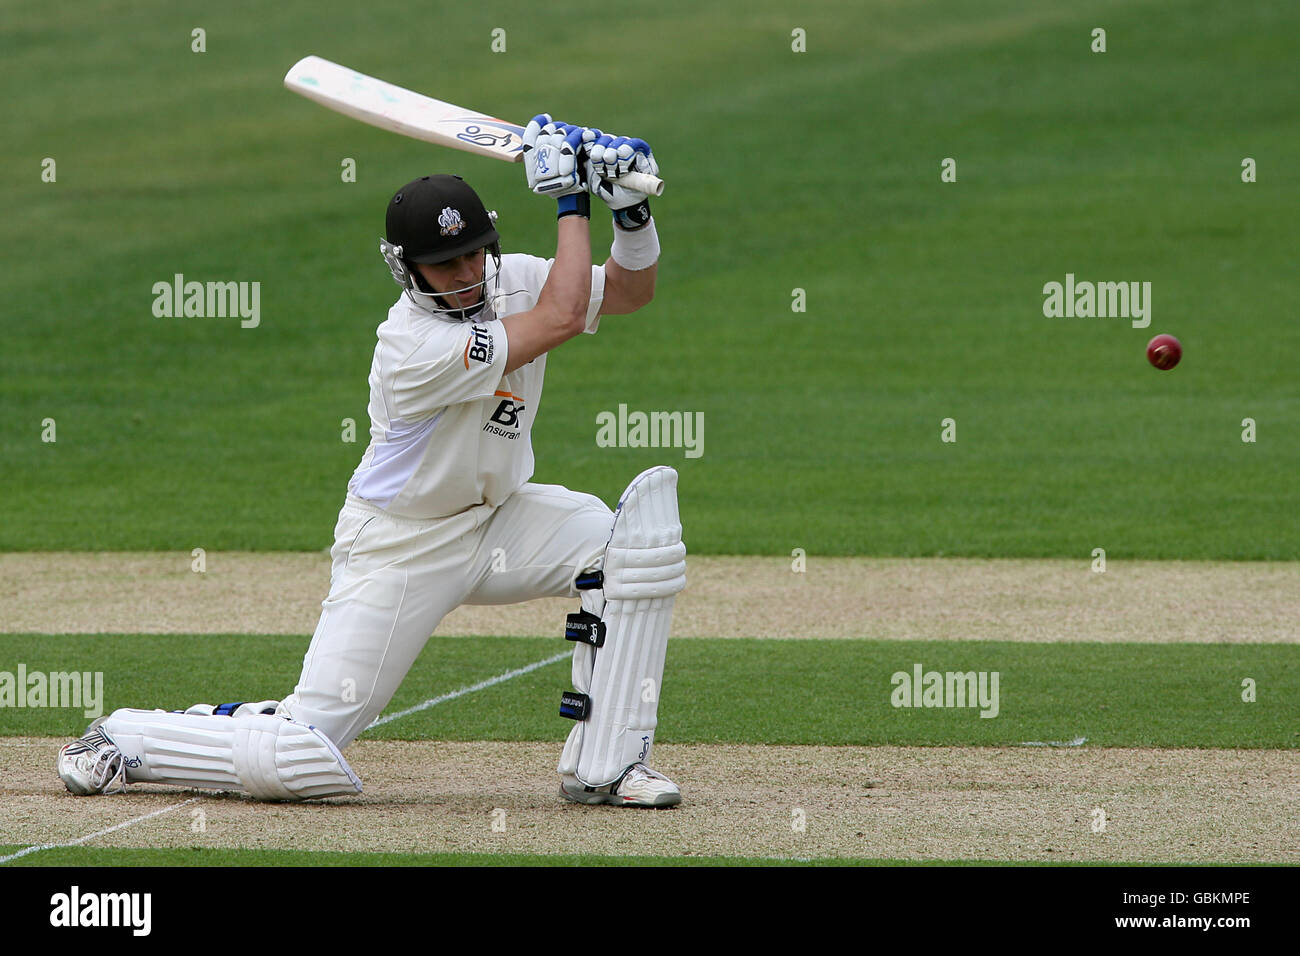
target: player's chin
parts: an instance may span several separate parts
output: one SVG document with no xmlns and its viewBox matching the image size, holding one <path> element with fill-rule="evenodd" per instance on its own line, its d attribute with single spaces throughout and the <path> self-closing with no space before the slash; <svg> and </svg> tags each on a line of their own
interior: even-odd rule
<svg viewBox="0 0 1300 956">
<path fill-rule="evenodd" d="M 473 307 L 479 303 L 481 294 L 478 290 L 473 293 L 464 293 L 446 294 L 441 297 L 450 309 L 457 310 L 464 310 Z"/>
</svg>

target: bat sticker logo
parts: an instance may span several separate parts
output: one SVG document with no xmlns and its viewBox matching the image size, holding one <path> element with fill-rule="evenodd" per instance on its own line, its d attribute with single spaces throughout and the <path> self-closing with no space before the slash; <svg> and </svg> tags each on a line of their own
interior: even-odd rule
<svg viewBox="0 0 1300 956">
<path fill-rule="evenodd" d="M 461 141 L 488 148 L 504 148 L 509 146 L 516 134 L 508 129 L 504 132 L 494 132 L 479 125 L 466 125 L 461 132 L 456 133 L 456 138 Z"/>
</svg>

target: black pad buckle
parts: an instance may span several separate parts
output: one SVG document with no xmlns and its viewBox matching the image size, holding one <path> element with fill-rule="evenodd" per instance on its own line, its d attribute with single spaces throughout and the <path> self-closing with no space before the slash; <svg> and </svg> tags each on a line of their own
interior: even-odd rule
<svg viewBox="0 0 1300 956">
<path fill-rule="evenodd" d="M 567 691 L 562 694 L 560 709 L 560 716 L 577 721 L 582 721 L 586 719 L 590 710 L 591 699 L 588 695 L 572 691 Z"/>
<path fill-rule="evenodd" d="M 575 589 L 580 590 L 586 590 L 597 589 L 603 587 L 603 572 L 599 570 L 587 572 L 575 578 Z"/>
<path fill-rule="evenodd" d="M 597 648 L 603 647 L 606 634 L 606 624 L 596 615 L 585 610 L 567 615 L 566 620 L 565 640 L 585 643 Z"/>
</svg>

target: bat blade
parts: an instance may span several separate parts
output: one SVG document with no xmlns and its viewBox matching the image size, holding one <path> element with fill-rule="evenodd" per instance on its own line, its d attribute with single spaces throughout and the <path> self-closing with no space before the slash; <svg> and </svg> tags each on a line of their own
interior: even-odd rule
<svg viewBox="0 0 1300 956">
<path fill-rule="evenodd" d="M 335 111 L 374 126 L 427 142 L 509 162 L 519 162 L 523 157 L 523 127 L 396 86 L 317 56 L 306 56 L 291 67 L 283 80 L 286 88 Z M 616 180 L 628 188 L 654 196 L 662 195 L 664 184 L 659 178 L 631 171 Z"/>
<path fill-rule="evenodd" d="M 394 85 L 316 56 L 307 56 L 292 66 L 283 80 L 286 88 L 333 110 L 374 126 L 424 141 L 510 162 L 522 160 L 522 127 L 497 118 L 474 112 Z"/>
</svg>

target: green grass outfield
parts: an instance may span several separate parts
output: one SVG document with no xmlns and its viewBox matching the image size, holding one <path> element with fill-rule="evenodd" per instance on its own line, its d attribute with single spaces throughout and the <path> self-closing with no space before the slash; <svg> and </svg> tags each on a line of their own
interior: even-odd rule
<svg viewBox="0 0 1300 956">
<path fill-rule="evenodd" d="M 539 478 L 614 498 L 634 474 L 656 461 L 678 466 L 686 537 L 695 553 L 1033 556 L 1086 554 L 1101 546 L 1114 558 L 1300 558 L 1300 391 L 1293 254 L 1300 236 L 1300 91 L 1293 65 L 1300 6 L 1289 0 L 1053 0 L 700 4 L 673 0 L 608 19 L 571 0 L 505 9 L 464 4 L 417 12 L 404 2 L 236 2 L 196 11 L 160 0 L 61 7 L 1 0 L 6 128 L 0 147 L 0 309 L 0 549 L 318 549 L 327 545 L 347 478 L 363 451 L 372 332 L 396 294 L 376 251 L 387 197 L 415 174 L 459 170 L 499 209 L 506 249 L 550 254 L 554 228 L 549 203 L 524 192 L 522 170 L 370 129 L 285 92 L 280 78 L 298 57 L 314 52 L 456 102 L 524 120 L 538 110 L 650 139 L 670 187 L 655 208 L 664 250 L 656 303 L 553 355 L 535 436 Z M 1153 282 L 1153 323 L 1043 317 L 1041 286 L 1071 272 L 1081 279 Z M 243 330 L 235 319 L 155 319 L 151 287 L 178 272 L 192 280 L 261 282 L 261 325 Z M 624 402 L 632 409 L 704 411 L 705 451 L 596 448 L 595 416 Z M 1142 352 L 1154 332 L 1178 334 L 1187 352 L 1176 371 L 1154 372 Z M 361 443 L 340 441 L 342 419 L 356 419 Z M 957 419 L 957 444 L 940 443 L 940 421 Z M 1088 51 L 1095 26 L 1108 30 L 1108 52 Z M 1240 182 L 1242 158 L 1258 161 L 1258 183 Z M 939 182 L 944 157 L 958 160 L 958 182 Z M 492 29 L 507 30 L 507 53 L 489 53 Z M 603 257 L 611 226 L 596 221 L 594 248 Z M 344 157 L 357 160 L 357 183 L 339 181 Z M 1245 417 L 1258 421 L 1258 443 L 1239 440 Z M 791 289 L 807 290 L 807 313 L 791 312 Z M 807 53 L 790 52 L 794 27 L 807 30 Z M 190 52 L 194 27 L 206 29 L 207 53 Z M 57 161 L 57 183 L 40 181 L 43 158 Z M 43 419 L 57 422 L 57 443 L 40 442 Z"/>
<path fill-rule="evenodd" d="M 674 643 L 668 658 L 672 679 L 664 685 L 658 742 L 819 745 L 1006 745 L 1087 737 L 1089 747 L 1289 748 L 1298 746 L 1295 700 L 1300 699 L 1300 651 L 1290 645 L 1178 645 L 896 641 L 691 639 Z M 28 673 L 75 669 L 105 673 L 105 710 L 142 705 L 179 709 L 194 703 L 276 698 L 297 679 L 305 638 L 246 636 L 46 636 L 0 635 L 0 662 L 24 662 Z M 448 701 L 366 732 L 369 739 L 558 741 L 570 725 L 558 715 L 559 694 L 569 688 L 567 659 L 486 689 Z M 563 644 L 531 638 L 433 638 L 386 710 L 392 713 L 562 652 Z M 1000 712 L 990 720 L 971 708 L 896 708 L 891 705 L 891 675 L 917 665 L 937 671 L 998 671 Z M 80 734 L 87 722 L 78 709 L 0 709 L 0 736 Z M 1255 680 L 1258 700 L 1246 704 L 1241 697 L 1243 678 Z"/>
</svg>

